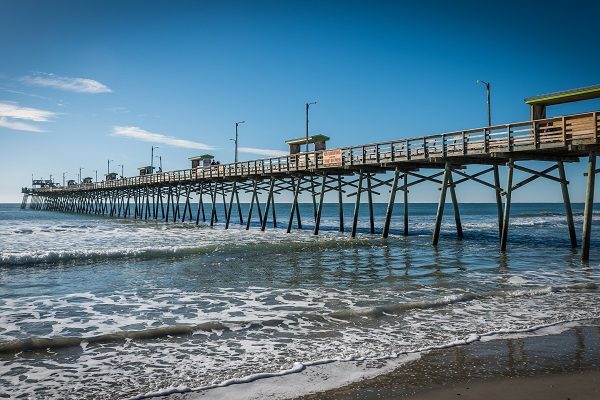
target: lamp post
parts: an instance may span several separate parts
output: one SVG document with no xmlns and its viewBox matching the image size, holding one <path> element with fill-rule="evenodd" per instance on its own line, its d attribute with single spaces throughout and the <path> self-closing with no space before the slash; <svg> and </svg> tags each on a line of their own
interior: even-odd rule
<svg viewBox="0 0 600 400">
<path fill-rule="evenodd" d="M 476 84 L 477 83 L 480 83 L 485 85 L 486 89 L 487 99 L 488 122 L 488 126 L 491 126 L 491 104 L 490 87 L 490 83 L 482 80 L 477 80 Z"/>
<path fill-rule="evenodd" d="M 121 167 L 121 180 L 124 176 L 123 175 L 123 164 L 121 164 L 117 165 Z"/>
<path fill-rule="evenodd" d="M 64 188 L 65 184 L 65 177 L 67 172 L 63 172 L 62 175 L 62 179 L 63 177 L 62 181 L 62 185 Z"/>
<path fill-rule="evenodd" d="M 152 146 L 151 149 L 151 163 L 150 167 L 151 172 L 149 173 L 153 173 L 154 169 L 153 167 L 154 153 L 154 149 L 158 149 L 160 147 L 156 146 Z"/>
<path fill-rule="evenodd" d="M 235 149 L 234 162 L 237 163 L 238 161 L 238 126 L 241 124 L 245 123 L 245 121 L 240 121 L 235 123 L 235 139 L 233 140 L 235 145 Z"/>
<path fill-rule="evenodd" d="M 318 104 L 317 103 L 317 101 L 313 101 L 315 102 L 306 103 L 305 105 L 306 115 L 306 143 L 305 150 L 307 154 L 309 150 L 308 142 L 309 136 L 309 109 L 310 105 Z"/>
<path fill-rule="evenodd" d="M 107 175 L 110 174 L 110 162 L 115 160 L 110 160 L 109 158 L 107 165 Z"/>
<path fill-rule="evenodd" d="M 84 168 L 83 167 L 79 167 L 79 184 L 81 184 L 81 178 L 82 180 L 81 172 Z"/>
<path fill-rule="evenodd" d="M 93 170 L 95 171 L 95 183 L 99 182 L 98 181 L 98 172 L 97 170 Z"/>
<path fill-rule="evenodd" d="M 154 157 L 159 159 L 159 172 L 162 172 L 162 156 L 160 155 Z"/>
</svg>

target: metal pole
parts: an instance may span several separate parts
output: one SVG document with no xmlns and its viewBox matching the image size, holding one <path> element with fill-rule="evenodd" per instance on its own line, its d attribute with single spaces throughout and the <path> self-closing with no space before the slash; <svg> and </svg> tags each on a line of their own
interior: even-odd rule
<svg viewBox="0 0 600 400">
<path fill-rule="evenodd" d="M 234 160 L 236 164 L 238 161 L 238 128 L 239 124 L 242 124 L 246 122 L 244 121 L 240 121 L 235 123 L 235 138 L 234 142 L 235 146 L 235 156 Z"/>
<path fill-rule="evenodd" d="M 306 118 L 306 137 L 305 152 L 308 153 L 309 151 L 309 142 L 308 144 L 309 136 L 309 106 L 318 103 L 315 101 L 313 102 L 307 103 L 305 104 Z M 306 168 L 308 169 L 308 164 L 307 162 Z"/>
</svg>

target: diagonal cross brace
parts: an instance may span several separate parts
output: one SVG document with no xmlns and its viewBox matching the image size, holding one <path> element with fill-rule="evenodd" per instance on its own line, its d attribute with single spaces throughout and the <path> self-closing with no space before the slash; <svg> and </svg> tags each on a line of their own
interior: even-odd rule
<svg viewBox="0 0 600 400">
<path fill-rule="evenodd" d="M 554 166 L 549 167 L 544 170 L 539 172 L 525 167 L 519 166 L 513 164 L 513 168 L 526 172 L 530 173 L 534 176 L 527 178 L 516 184 L 512 186 L 511 190 L 515 190 L 541 177 L 556 181 L 562 183 L 568 184 L 568 181 L 564 181 L 561 179 L 547 174 L 558 168 L 558 164 L 552 165 Z"/>
</svg>

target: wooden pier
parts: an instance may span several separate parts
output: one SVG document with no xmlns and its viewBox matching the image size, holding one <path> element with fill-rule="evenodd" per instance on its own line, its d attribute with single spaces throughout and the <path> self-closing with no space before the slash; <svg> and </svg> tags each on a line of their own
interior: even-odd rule
<svg viewBox="0 0 600 400">
<path fill-rule="evenodd" d="M 369 211 L 370 233 L 376 234 L 373 211 L 373 194 L 381 194 L 383 189 L 389 190 L 387 210 L 381 234 L 384 238 L 389 234 L 397 192 L 402 191 L 404 208 L 403 235 L 409 235 L 409 189 L 421 183 L 432 182 L 440 185 L 440 195 L 431 243 L 437 246 L 448 190 L 453 207 L 457 236 L 463 236 L 456 186 L 467 181 L 476 182 L 495 193 L 500 251 L 507 248 L 512 194 L 516 190 L 539 178 L 556 182 L 561 186 L 571 246 L 578 247 L 564 163 L 577 162 L 584 156 L 588 161 L 583 230 L 581 243 L 583 260 L 589 259 L 595 175 L 600 171 L 596 167 L 596 156 L 600 149 L 600 111 L 546 118 L 546 107 L 554 104 L 600 97 L 600 86 L 526 99 L 532 110 L 532 119 L 528 121 L 335 149 L 291 154 L 287 156 L 217 165 L 201 166 L 186 170 L 152 173 L 142 176 L 60 187 L 23 188 L 23 209 L 31 197 L 30 208 L 66 212 L 197 223 L 209 221 L 212 227 L 217 221 L 217 204 L 221 202 L 225 213 L 224 229 L 228 229 L 233 218 L 249 229 L 254 218 L 262 230 L 266 230 L 271 212 L 271 223 L 276 227 L 275 196 L 290 191 L 293 200 L 287 220 L 287 232 L 291 231 L 295 221 L 298 229 L 302 229 L 299 207 L 299 196 L 305 192 L 311 195 L 314 214 L 314 234 L 319 234 L 324 195 L 335 191 L 339 205 L 339 231 L 345 231 L 343 208 L 344 196 L 355 202 L 350 231 L 352 237 L 356 236 L 362 195 L 366 194 Z M 251 194 L 247 215 L 243 215 L 239 197 L 239 192 Z M 527 161 L 542 161 L 550 163 L 547 168 L 537 171 L 522 164 Z M 530 176 L 519 182 L 513 182 L 515 169 Z M 507 182 L 501 187 L 499 167 L 507 168 Z M 486 168 L 475 173 L 468 172 L 468 166 L 482 166 Z M 192 215 L 192 201 L 198 201 L 197 215 Z"/>
</svg>

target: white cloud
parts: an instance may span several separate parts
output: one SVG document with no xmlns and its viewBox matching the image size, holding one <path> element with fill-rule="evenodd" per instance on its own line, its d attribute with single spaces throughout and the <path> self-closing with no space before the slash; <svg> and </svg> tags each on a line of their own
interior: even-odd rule
<svg viewBox="0 0 600 400">
<path fill-rule="evenodd" d="M 115 126 L 110 136 L 125 137 L 147 142 L 160 143 L 176 147 L 204 150 L 211 150 L 215 149 L 214 147 L 206 144 L 183 139 L 179 139 L 174 137 L 152 132 L 146 131 L 138 127 L 132 126 Z"/>
<path fill-rule="evenodd" d="M 20 122 L 12 122 L 9 118 L 0 117 L 0 127 L 3 127 L 9 129 L 22 131 L 33 132 L 44 132 L 44 130 L 38 127 L 31 124 Z"/>
<path fill-rule="evenodd" d="M 268 149 L 264 149 L 248 147 L 239 147 L 238 150 L 240 152 L 265 156 L 270 157 L 275 157 L 286 156 L 290 153 L 284 151 Z"/>
<path fill-rule="evenodd" d="M 103 84 L 95 80 L 86 78 L 81 78 L 63 77 L 47 73 L 36 73 L 20 78 L 24 83 L 35 86 L 49 87 L 57 89 L 81 93 L 109 93 L 113 91 L 110 88 Z"/>
<path fill-rule="evenodd" d="M 0 102 L 0 127 L 16 130 L 32 132 L 44 132 L 44 130 L 37 126 L 21 121 L 42 122 L 48 122 L 52 117 L 56 116 L 56 113 L 49 111 L 27 107 L 21 107 L 14 103 L 10 103 Z"/>
<path fill-rule="evenodd" d="M 13 103 L 6 103 L 0 102 L 0 117 L 12 118 L 15 119 L 28 120 L 36 122 L 46 122 L 52 117 L 56 115 L 54 112 L 33 108 L 25 107 L 21 107 Z"/>
</svg>

